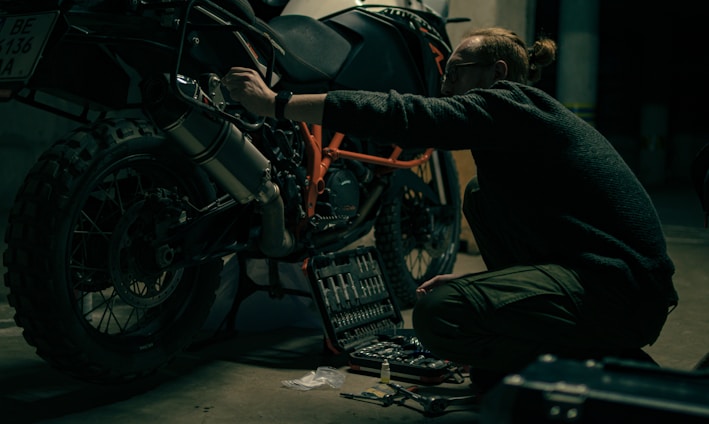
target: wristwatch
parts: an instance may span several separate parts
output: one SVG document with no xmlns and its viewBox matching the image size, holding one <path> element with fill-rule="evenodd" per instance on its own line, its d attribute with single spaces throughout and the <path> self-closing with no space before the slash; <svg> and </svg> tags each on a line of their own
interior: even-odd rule
<svg viewBox="0 0 709 424">
<path fill-rule="evenodd" d="M 281 91 L 276 94 L 275 100 L 275 115 L 276 119 L 280 120 L 285 119 L 284 115 L 284 111 L 287 104 L 294 94 L 290 91 Z"/>
</svg>

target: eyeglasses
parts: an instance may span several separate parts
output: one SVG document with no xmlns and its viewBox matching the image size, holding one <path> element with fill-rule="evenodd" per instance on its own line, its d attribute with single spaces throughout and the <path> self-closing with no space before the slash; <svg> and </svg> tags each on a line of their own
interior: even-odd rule
<svg viewBox="0 0 709 424">
<path fill-rule="evenodd" d="M 457 70 L 459 67 L 479 65 L 485 66 L 489 65 L 478 62 L 463 62 L 461 63 L 456 63 L 448 66 L 441 77 L 441 84 L 443 84 L 447 81 L 454 84 L 457 79 Z"/>
</svg>

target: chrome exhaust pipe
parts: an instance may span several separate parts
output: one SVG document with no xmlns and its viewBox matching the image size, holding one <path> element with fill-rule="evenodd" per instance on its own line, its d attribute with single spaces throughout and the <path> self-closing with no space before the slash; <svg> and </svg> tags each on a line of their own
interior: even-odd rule
<svg viewBox="0 0 709 424">
<path fill-rule="evenodd" d="M 240 130 L 231 123 L 220 119 L 196 108 L 192 108 L 173 123 L 163 128 L 166 133 L 179 143 L 192 160 L 204 169 L 237 201 L 243 204 L 254 201 L 261 205 L 262 226 L 259 236 L 259 248 L 268 257 L 283 257 L 293 252 L 295 248 L 295 239 L 285 226 L 285 210 L 279 187 L 271 181 L 271 164 Z"/>
</svg>

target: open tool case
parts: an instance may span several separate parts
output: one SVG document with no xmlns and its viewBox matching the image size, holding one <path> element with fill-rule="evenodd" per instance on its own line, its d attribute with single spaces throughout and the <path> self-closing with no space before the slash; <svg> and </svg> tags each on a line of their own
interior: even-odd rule
<svg viewBox="0 0 709 424">
<path fill-rule="evenodd" d="M 346 251 L 312 257 L 306 265 L 314 296 L 323 319 L 327 347 L 335 353 L 348 353 L 350 370 L 379 375 L 382 363 L 386 358 L 390 365 L 392 378 L 405 379 L 427 384 L 439 384 L 448 378 L 455 369 L 455 365 L 434 356 L 419 343 L 412 329 L 403 329 L 403 319 L 399 308 L 392 296 L 388 279 L 382 266 L 379 253 L 373 245 Z"/>
</svg>

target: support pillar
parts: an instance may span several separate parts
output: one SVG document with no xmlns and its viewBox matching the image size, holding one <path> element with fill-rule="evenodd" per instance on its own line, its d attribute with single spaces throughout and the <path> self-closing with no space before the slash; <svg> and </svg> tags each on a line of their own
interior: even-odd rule
<svg viewBox="0 0 709 424">
<path fill-rule="evenodd" d="M 598 0 L 565 0 L 560 2 L 559 20 L 559 37 L 557 95 L 558 99 L 567 107 L 583 119 L 595 126 L 595 115 L 597 95 L 598 61 L 598 25 L 599 7 Z"/>
</svg>

